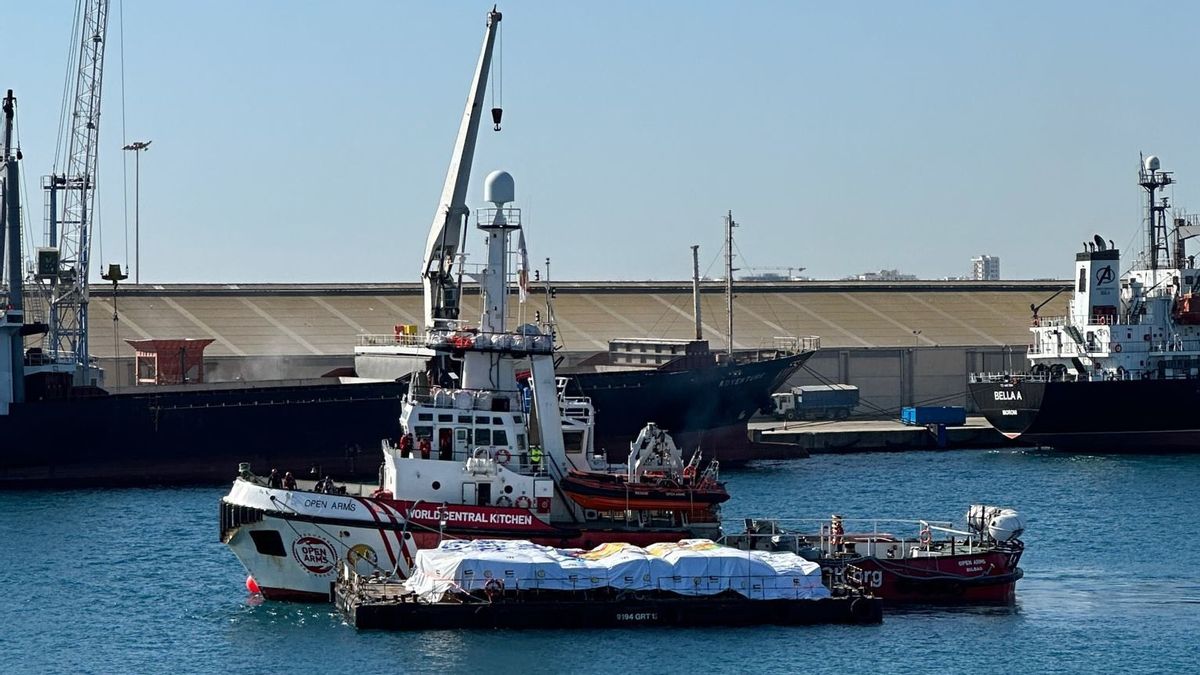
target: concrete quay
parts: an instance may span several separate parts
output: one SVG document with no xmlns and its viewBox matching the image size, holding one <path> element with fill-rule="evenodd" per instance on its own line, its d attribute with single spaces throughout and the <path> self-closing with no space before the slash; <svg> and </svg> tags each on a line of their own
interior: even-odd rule
<svg viewBox="0 0 1200 675">
<path fill-rule="evenodd" d="M 915 450 L 980 449 L 1012 446 L 1012 442 L 990 426 L 984 417 L 969 417 L 965 426 L 947 428 L 946 447 L 938 448 L 936 435 L 924 427 L 908 426 L 894 420 L 866 420 L 791 422 L 759 421 L 749 424 L 750 437 L 755 449 L 745 459 L 790 459 L 807 457 L 812 454 L 828 454 L 870 452 L 894 452 Z M 722 460 L 735 462 L 743 459 L 739 457 Z"/>
</svg>

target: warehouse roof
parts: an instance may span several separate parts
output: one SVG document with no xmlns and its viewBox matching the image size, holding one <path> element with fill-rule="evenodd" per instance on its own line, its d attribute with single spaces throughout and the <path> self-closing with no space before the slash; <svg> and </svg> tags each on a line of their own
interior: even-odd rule
<svg viewBox="0 0 1200 675">
<path fill-rule="evenodd" d="M 736 348 L 768 346 L 776 336 L 821 336 L 823 347 L 875 347 L 951 345 L 1026 345 L 1031 304 L 1039 304 L 1070 283 L 1066 281 L 966 282 L 962 281 L 848 282 L 737 282 L 734 315 Z M 339 355 L 352 353 L 358 334 L 392 334 L 394 325 L 420 323 L 422 296 L 419 284 L 146 284 L 122 286 L 117 295 L 119 340 L 142 338 L 214 338 L 207 355 Z M 605 350 L 611 338 L 689 338 L 693 332 L 691 282 L 555 282 L 553 304 L 561 341 L 569 351 Z M 97 285 L 91 290 L 90 349 L 98 358 L 111 356 L 113 348 L 113 296 L 111 288 Z M 722 282 L 705 282 L 701 293 L 704 337 L 723 347 L 726 316 Z M 545 315 L 545 289 L 534 289 L 520 319 L 532 321 L 536 310 Z M 464 318 L 479 315 L 479 292 L 469 288 L 463 295 Z M 1041 311 L 1043 317 L 1065 313 L 1067 293 L 1053 298 Z M 513 312 L 522 309 L 513 295 Z"/>
</svg>

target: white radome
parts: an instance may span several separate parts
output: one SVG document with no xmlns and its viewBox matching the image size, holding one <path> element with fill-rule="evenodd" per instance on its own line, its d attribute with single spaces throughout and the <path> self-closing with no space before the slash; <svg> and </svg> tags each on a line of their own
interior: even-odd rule
<svg viewBox="0 0 1200 675">
<path fill-rule="evenodd" d="M 1160 170 L 1160 161 L 1158 157 L 1154 155 L 1150 155 L 1145 158 L 1144 162 L 1144 166 L 1147 171 L 1156 171 Z"/>
<path fill-rule="evenodd" d="M 484 183 L 484 200 L 498 206 L 515 201 L 515 183 L 512 175 L 505 171 L 493 171 L 486 176 Z"/>
</svg>

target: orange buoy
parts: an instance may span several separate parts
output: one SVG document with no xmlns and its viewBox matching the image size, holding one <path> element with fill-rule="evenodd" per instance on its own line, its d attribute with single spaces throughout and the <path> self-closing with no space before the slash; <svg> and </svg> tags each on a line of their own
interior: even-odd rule
<svg viewBox="0 0 1200 675">
<path fill-rule="evenodd" d="M 260 587 L 254 579 L 252 575 L 248 575 L 246 579 L 245 585 L 247 589 L 251 594 L 260 595 L 261 591 Z"/>
</svg>

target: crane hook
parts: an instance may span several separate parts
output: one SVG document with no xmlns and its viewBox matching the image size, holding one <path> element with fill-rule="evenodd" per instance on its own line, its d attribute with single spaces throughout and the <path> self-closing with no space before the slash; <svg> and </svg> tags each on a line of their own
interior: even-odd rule
<svg viewBox="0 0 1200 675">
<path fill-rule="evenodd" d="M 491 111 L 494 124 L 494 131 L 501 131 L 501 121 L 503 110 L 499 107 L 493 107 Z"/>
</svg>

